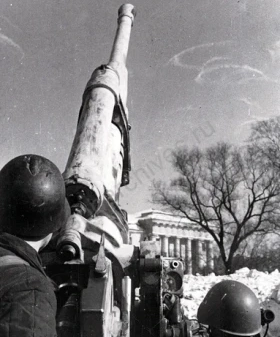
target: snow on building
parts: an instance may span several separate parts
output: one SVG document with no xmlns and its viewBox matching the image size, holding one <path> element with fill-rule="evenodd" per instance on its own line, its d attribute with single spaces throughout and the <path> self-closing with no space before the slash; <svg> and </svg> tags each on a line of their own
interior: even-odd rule
<svg viewBox="0 0 280 337">
<path fill-rule="evenodd" d="M 161 252 L 162 256 L 171 257 L 181 257 L 184 259 L 186 267 L 186 272 L 189 274 L 194 274 L 198 273 L 205 275 L 213 271 L 214 267 L 213 244 L 213 237 L 200 226 L 183 217 L 182 217 L 158 210 L 151 209 L 132 214 L 128 214 L 128 220 L 130 236 L 130 244 L 137 246 L 139 246 L 141 240 L 159 240 L 161 244 Z"/>
</svg>

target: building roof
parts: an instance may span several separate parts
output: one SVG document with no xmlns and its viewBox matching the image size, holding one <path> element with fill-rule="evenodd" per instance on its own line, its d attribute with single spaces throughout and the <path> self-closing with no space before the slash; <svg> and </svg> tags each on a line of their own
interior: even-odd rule
<svg viewBox="0 0 280 337">
<path fill-rule="evenodd" d="M 192 222 L 184 217 L 177 215 L 172 214 L 174 213 L 157 210 L 152 208 L 150 209 L 145 210 L 132 214 L 128 214 L 128 223 L 131 224 L 136 224 L 139 220 L 143 220 L 148 219 L 160 221 L 171 221 L 177 223 L 191 224 Z"/>
</svg>

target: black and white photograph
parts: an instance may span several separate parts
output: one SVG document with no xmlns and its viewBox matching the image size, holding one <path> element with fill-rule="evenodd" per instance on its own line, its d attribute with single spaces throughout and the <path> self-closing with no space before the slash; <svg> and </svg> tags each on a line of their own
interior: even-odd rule
<svg viewBox="0 0 280 337">
<path fill-rule="evenodd" d="M 129 3 L 117 0 L 0 0 L 0 333 L 2 337 L 280 337 L 280 4 L 278 0 L 139 0 Z"/>
</svg>

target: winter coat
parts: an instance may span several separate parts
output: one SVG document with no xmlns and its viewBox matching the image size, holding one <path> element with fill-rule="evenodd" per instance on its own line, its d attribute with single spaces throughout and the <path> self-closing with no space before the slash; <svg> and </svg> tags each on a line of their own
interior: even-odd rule
<svg viewBox="0 0 280 337">
<path fill-rule="evenodd" d="M 56 311 L 56 301 L 54 285 L 44 272 L 39 255 L 31 246 L 21 239 L 6 233 L 0 234 L 0 337 L 52 337 L 57 336 L 56 331 L 56 323 L 55 319 Z M 17 260 L 17 257 L 21 258 L 20 262 L 15 261 L 14 264 L 5 264 L 5 259 L 12 259 Z"/>
</svg>

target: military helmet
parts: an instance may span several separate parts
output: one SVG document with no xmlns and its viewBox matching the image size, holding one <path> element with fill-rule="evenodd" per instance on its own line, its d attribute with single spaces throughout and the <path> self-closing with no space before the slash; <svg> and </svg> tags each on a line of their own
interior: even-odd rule
<svg viewBox="0 0 280 337">
<path fill-rule="evenodd" d="M 199 306 L 197 316 L 199 323 L 201 323 L 222 331 L 228 334 L 236 336 L 253 336 L 258 334 L 261 330 L 261 314 L 259 302 L 252 290 L 242 283 L 231 280 L 226 280 L 218 283 L 212 287 L 206 295 L 203 301 Z"/>
<path fill-rule="evenodd" d="M 0 231 L 9 233 L 17 236 L 29 238 L 34 240 L 48 235 L 59 229 L 66 221 L 68 215 L 69 206 L 65 197 L 65 187 L 63 178 L 57 166 L 47 159 L 41 156 L 30 154 L 15 157 L 5 165 L 0 172 Z"/>
</svg>

